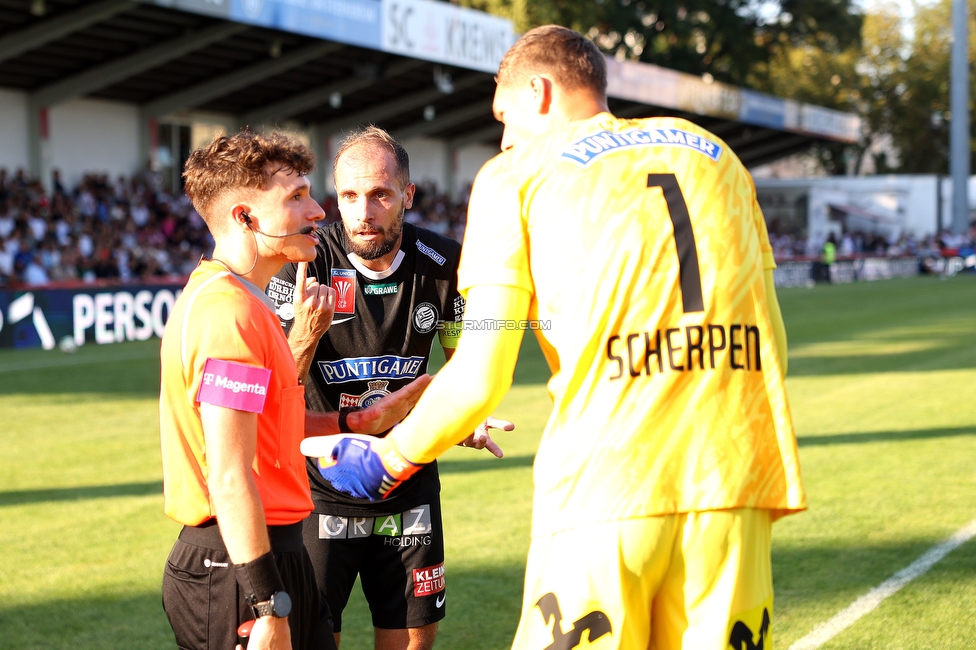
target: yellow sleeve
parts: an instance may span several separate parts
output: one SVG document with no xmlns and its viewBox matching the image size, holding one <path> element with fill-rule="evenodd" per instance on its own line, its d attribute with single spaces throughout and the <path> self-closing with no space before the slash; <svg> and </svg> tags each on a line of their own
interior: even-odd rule
<svg viewBox="0 0 976 650">
<path fill-rule="evenodd" d="M 463 296 L 470 287 L 482 284 L 520 288 L 532 294 L 534 287 L 529 268 L 526 224 L 522 215 L 522 184 L 514 177 L 513 170 L 518 169 L 518 162 L 510 151 L 489 160 L 479 172 L 472 187 L 466 227 L 458 271 L 458 289 Z"/>
<path fill-rule="evenodd" d="M 759 238 L 763 261 L 763 277 L 768 309 L 770 314 L 778 351 L 781 362 L 783 375 L 786 376 L 788 365 L 788 347 L 786 331 L 774 285 L 774 271 L 776 267 L 773 249 L 769 237 L 763 213 L 753 190 L 753 218 Z"/>
<path fill-rule="evenodd" d="M 775 269 L 776 265 L 774 257 L 774 251 L 770 241 L 765 219 L 753 190 L 753 217 L 759 238 L 763 261 L 763 268 L 767 270 Z"/>
<path fill-rule="evenodd" d="M 786 375 L 788 367 L 788 344 L 786 331 L 774 285 L 774 278 L 773 269 L 765 269 L 763 276 L 768 309 L 770 314 L 775 337 L 775 341 L 781 362 L 782 375 Z"/>
<path fill-rule="evenodd" d="M 500 403 L 511 384 L 523 333 L 521 329 L 512 329 L 485 327 L 484 323 L 527 319 L 531 296 L 524 290 L 509 286 L 479 285 L 469 289 L 465 313 L 465 323 L 478 323 L 478 327 L 467 326 L 452 357 L 434 378 L 411 413 L 392 433 L 395 444 L 404 457 L 415 463 L 429 463 L 469 435 Z"/>
<path fill-rule="evenodd" d="M 533 288 L 529 260 L 526 226 L 522 213 L 522 184 L 513 172 L 519 165 L 510 152 L 500 154 L 484 165 L 477 175 L 469 202 L 467 226 L 458 269 L 458 289 L 465 297 L 464 326 L 453 356 L 433 380 L 410 415 L 392 433 L 396 446 L 407 459 L 419 463 L 430 462 L 470 434 L 497 406 L 511 385 L 523 331 L 492 325 L 527 319 Z"/>
</svg>

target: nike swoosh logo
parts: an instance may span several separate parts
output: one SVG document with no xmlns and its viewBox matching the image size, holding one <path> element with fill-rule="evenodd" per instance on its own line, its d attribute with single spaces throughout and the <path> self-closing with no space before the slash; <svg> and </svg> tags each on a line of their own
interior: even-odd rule
<svg viewBox="0 0 976 650">
<path fill-rule="evenodd" d="M 355 316 L 347 316 L 349 317 L 338 319 L 333 318 L 332 324 L 337 324 L 345 322 L 351 320 L 355 318 Z"/>
<path fill-rule="evenodd" d="M 446 599 L 446 594 L 442 593 L 441 595 L 436 598 L 435 604 L 437 608 L 441 608 L 443 606 Z"/>
</svg>

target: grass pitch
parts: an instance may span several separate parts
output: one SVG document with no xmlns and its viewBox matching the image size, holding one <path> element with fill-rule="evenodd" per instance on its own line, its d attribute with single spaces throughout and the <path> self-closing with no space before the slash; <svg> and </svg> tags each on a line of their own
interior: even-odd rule
<svg viewBox="0 0 976 650">
<path fill-rule="evenodd" d="M 781 520 L 774 527 L 775 645 L 784 649 L 976 517 L 972 460 L 976 455 L 976 277 L 963 276 L 947 280 L 925 278 L 780 291 L 780 298 L 790 338 L 789 389 L 810 505 L 808 512 Z M 157 341 L 106 347 L 86 346 L 73 355 L 39 351 L 0 351 L 0 607 L 0 649 L 161 649 L 175 646 L 159 600 L 162 565 L 179 529 L 162 514 L 156 397 L 158 389 Z M 518 422 L 518 430 L 497 435 L 507 455 L 502 460 L 468 449 L 453 449 L 441 463 L 447 548 L 448 616 L 439 628 L 438 649 L 502 650 L 508 647 L 517 622 L 528 537 L 532 456 L 550 405 L 544 389 L 548 372 L 534 343 L 525 344 L 514 387 L 496 415 Z M 976 543 L 967 542 L 823 648 L 976 648 Z M 360 597 L 346 610 L 342 650 L 371 649 L 373 632 Z"/>
</svg>

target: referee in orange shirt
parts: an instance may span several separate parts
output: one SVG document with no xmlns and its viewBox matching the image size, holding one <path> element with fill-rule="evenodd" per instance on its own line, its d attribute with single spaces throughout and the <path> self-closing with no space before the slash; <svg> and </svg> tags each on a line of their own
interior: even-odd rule
<svg viewBox="0 0 976 650">
<path fill-rule="evenodd" d="M 294 306 L 307 330 L 302 335 L 317 338 L 330 326 L 335 303 L 335 291 L 312 280 L 304 282 L 305 262 L 315 259 L 315 227 L 325 214 L 310 195 L 307 174 L 314 166 L 309 148 L 280 134 L 262 135 L 244 131 L 230 137 L 216 137 L 210 145 L 193 153 L 185 166 L 186 191 L 216 240 L 213 258 L 200 262 L 173 308 L 161 345 L 160 425 L 166 514 L 184 526 L 164 568 L 162 601 L 180 649 L 234 649 L 239 624 L 255 618 L 248 650 L 335 648 L 327 605 L 321 601 L 302 538 L 302 521 L 313 508 L 300 443 L 306 431 L 318 435 L 339 432 L 335 414 L 306 414 L 302 380 L 265 288 L 285 262 L 300 262 Z M 424 376 L 410 386 L 371 406 L 368 420 L 385 429 L 402 418 L 430 379 Z"/>
</svg>

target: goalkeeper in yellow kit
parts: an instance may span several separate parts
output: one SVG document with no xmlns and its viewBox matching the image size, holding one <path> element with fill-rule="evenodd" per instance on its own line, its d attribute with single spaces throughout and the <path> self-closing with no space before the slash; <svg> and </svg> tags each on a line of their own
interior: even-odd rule
<svg viewBox="0 0 976 650">
<path fill-rule="evenodd" d="M 474 184 L 458 277 L 460 290 L 466 293 L 465 329 L 453 358 L 435 378 L 411 415 L 385 439 L 340 441 L 321 464 L 335 486 L 377 499 L 463 438 L 497 406 L 510 384 L 523 332 L 491 325 L 492 321 L 537 320 L 539 341 L 553 373 L 548 388 L 555 404 L 536 457 L 532 536 L 515 650 L 576 648 L 673 649 L 771 648 L 772 593 L 769 532 L 773 519 L 806 508 L 785 385 L 786 339 L 772 281 L 772 252 L 750 174 L 724 142 L 700 127 L 677 118 L 618 119 L 607 112 L 605 60 L 593 44 L 572 30 L 548 25 L 527 32 L 507 53 L 499 69 L 493 111 L 505 127 L 501 153 L 482 168 Z"/>
</svg>

